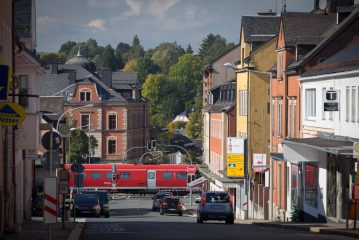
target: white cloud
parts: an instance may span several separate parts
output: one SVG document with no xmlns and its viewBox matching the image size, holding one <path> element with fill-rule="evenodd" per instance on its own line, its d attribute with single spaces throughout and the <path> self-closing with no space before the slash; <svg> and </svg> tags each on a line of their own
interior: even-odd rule
<svg viewBox="0 0 359 240">
<path fill-rule="evenodd" d="M 149 14 L 151 14 L 160 19 L 164 18 L 165 15 L 169 9 L 170 9 L 180 1 L 178 0 L 156 0 L 151 2 L 150 2 L 149 6 L 146 9 Z"/>
<path fill-rule="evenodd" d="M 126 3 L 130 8 L 131 9 L 123 14 L 128 17 L 129 16 L 135 16 L 140 15 L 142 6 L 142 3 L 138 1 L 134 0 L 125 0 Z"/>
<path fill-rule="evenodd" d="M 50 24 L 56 22 L 56 19 L 52 17 L 48 16 L 39 16 L 39 18 L 38 16 L 36 20 L 38 27 L 39 25 L 41 26 L 45 26 Z"/>
<path fill-rule="evenodd" d="M 97 29 L 102 31 L 106 31 L 106 29 L 107 29 L 105 25 L 106 21 L 102 19 L 97 19 L 90 21 L 87 25 L 87 27 Z"/>
</svg>

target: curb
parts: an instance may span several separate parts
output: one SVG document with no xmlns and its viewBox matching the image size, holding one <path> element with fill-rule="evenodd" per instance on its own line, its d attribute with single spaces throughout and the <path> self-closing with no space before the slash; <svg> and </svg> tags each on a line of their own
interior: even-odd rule
<svg viewBox="0 0 359 240">
<path fill-rule="evenodd" d="M 254 222 L 251 224 L 256 225 L 271 227 L 281 228 L 288 229 L 293 229 L 305 231 L 311 231 L 311 227 L 315 227 L 313 226 L 307 225 L 299 225 L 285 224 L 281 224 L 266 222 Z M 319 226 L 314 226 L 316 227 L 321 227 Z"/>
<path fill-rule="evenodd" d="M 67 240 L 77 240 L 81 238 L 85 225 L 84 223 L 77 223 L 67 238 Z"/>
<path fill-rule="evenodd" d="M 344 230 L 344 231 L 340 229 L 329 229 L 321 228 L 320 230 L 319 228 L 319 233 L 335 235 L 347 236 L 350 237 L 359 238 L 359 232 L 351 232 Z"/>
</svg>

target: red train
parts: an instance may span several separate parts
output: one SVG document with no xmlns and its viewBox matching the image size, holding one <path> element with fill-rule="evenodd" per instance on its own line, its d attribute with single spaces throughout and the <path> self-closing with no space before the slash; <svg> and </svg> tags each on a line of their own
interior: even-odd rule
<svg viewBox="0 0 359 240">
<path fill-rule="evenodd" d="M 71 173 L 70 184 L 71 190 L 75 186 L 79 186 L 85 190 L 105 190 L 117 192 L 142 193 L 151 192 L 155 192 L 159 190 L 184 191 L 188 191 L 187 184 L 188 180 L 187 171 L 187 164 L 117 164 L 83 164 L 84 170 L 81 174 Z M 65 169 L 71 169 L 71 165 L 67 164 Z M 195 191 L 200 189 L 194 189 Z M 196 176 L 199 177 L 198 173 Z"/>
</svg>

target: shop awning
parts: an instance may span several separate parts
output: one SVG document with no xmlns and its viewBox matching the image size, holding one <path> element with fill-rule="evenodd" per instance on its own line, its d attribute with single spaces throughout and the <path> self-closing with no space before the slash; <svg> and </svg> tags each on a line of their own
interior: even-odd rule
<svg viewBox="0 0 359 240">
<path fill-rule="evenodd" d="M 345 155 L 352 156 L 353 148 L 353 142 L 352 140 L 348 141 L 335 139 L 330 139 L 318 137 L 314 137 L 316 138 L 299 138 L 287 139 L 283 140 L 284 145 L 285 144 L 292 144 L 300 146 L 312 148 L 317 150 L 326 152 L 337 155 Z"/>
</svg>

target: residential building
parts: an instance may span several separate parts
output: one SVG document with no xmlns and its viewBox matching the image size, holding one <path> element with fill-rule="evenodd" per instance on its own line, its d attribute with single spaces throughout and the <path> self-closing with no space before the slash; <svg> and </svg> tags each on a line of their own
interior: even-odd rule
<svg viewBox="0 0 359 240">
<path fill-rule="evenodd" d="M 98 146 L 91 157 L 100 159 L 100 162 L 106 162 L 123 161 L 126 154 L 126 159 L 135 158 L 139 158 L 145 151 L 147 142 L 150 138 L 149 127 L 148 105 L 145 99 L 140 96 L 140 90 L 137 88 L 138 78 L 136 73 L 112 72 L 106 69 L 101 69 L 97 71 L 94 64 L 79 52 L 75 57 L 69 60 L 64 64 L 54 64 L 48 67 L 43 77 L 39 78 L 40 85 L 44 86 L 41 90 L 40 95 L 42 109 L 60 114 L 67 111 L 71 112 L 66 119 L 67 123 L 78 128 L 86 129 L 87 133 L 97 138 Z M 78 107 L 93 103 L 93 107 Z M 57 108 L 59 101 L 62 102 L 63 108 Z"/>
<path fill-rule="evenodd" d="M 0 175 L 5 177 L 0 178 L 0 235 L 5 231 L 19 231 L 24 220 L 31 217 L 31 196 L 33 184 L 33 169 L 35 160 L 37 157 L 37 147 L 39 140 L 39 125 L 40 119 L 38 95 L 38 87 L 36 83 L 36 78 L 41 72 L 40 64 L 35 55 L 36 40 L 35 27 L 35 0 L 13 1 L 6 0 L 0 2 L 0 63 L 9 68 L 10 87 L 6 101 L 18 104 L 25 110 L 26 116 L 23 122 L 13 127 L 1 125 L 0 130 L 1 138 L 0 142 L 1 160 Z"/>
<path fill-rule="evenodd" d="M 298 72 L 290 68 L 296 61 L 300 61 L 305 55 L 317 45 L 320 40 L 324 38 L 327 31 L 336 24 L 336 14 L 284 12 L 281 16 L 280 26 L 277 45 L 277 59 L 276 72 L 271 84 L 272 107 L 271 136 L 271 157 L 272 161 L 271 193 L 270 202 L 274 205 L 270 212 L 273 219 L 280 219 L 284 221 L 290 217 L 294 206 L 288 206 L 289 202 L 289 195 L 287 185 L 288 174 L 290 173 L 291 166 L 287 162 L 283 162 L 283 139 L 290 138 L 300 137 L 300 93 Z"/>
<path fill-rule="evenodd" d="M 284 159 L 290 163 L 291 168 L 288 181 L 290 194 L 289 202 L 296 205 L 302 213 L 304 220 L 331 222 L 343 221 L 346 217 L 349 201 L 352 197 L 352 187 L 355 183 L 353 179 L 356 171 L 355 166 L 356 160 L 353 156 L 353 142 L 359 142 L 359 134 L 358 130 L 359 124 L 359 41 L 359 7 L 357 7 L 338 25 L 311 51 L 297 64 L 296 68 L 304 70 L 299 78 L 301 103 L 301 132 L 303 139 L 294 138 L 283 140 L 283 149 Z"/>
<path fill-rule="evenodd" d="M 270 115 L 269 103 L 270 97 L 270 85 L 271 73 L 268 72 L 275 64 L 276 60 L 275 56 L 276 36 L 278 32 L 279 24 L 279 17 L 273 15 L 243 16 L 240 37 L 241 53 L 240 62 L 236 67 L 237 98 L 236 101 L 236 137 L 247 138 L 247 146 L 245 150 L 247 158 L 246 182 L 238 187 L 243 192 L 251 186 L 253 191 L 248 192 L 243 196 L 242 203 L 242 214 L 241 218 L 260 219 L 268 219 L 268 201 L 267 201 L 269 190 L 269 183 L 265 184 L 265 175 L 269 175 L 266 166 L 269 165 L 269 147 L 269 137 L 267 129 L 269 129 Z M 253 167 L 254 156 L 260 156 L 263 167 Z"/>
</svg>

